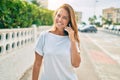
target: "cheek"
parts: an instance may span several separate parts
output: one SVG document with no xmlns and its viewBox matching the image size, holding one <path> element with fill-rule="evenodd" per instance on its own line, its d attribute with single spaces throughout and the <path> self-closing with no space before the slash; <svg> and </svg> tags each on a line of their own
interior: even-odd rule
<svg viewBox="0 0 120 80">
<path fill-rule="evenodd" d="M 56 16 L 54 19 L 55 24 L 58 20 L 58 18 Z"/>
<path fill-rule="evenodd" d="M 68 21 L 65 21 L 64 24 L 67 25 L 68 23 Z"/>
</svg>

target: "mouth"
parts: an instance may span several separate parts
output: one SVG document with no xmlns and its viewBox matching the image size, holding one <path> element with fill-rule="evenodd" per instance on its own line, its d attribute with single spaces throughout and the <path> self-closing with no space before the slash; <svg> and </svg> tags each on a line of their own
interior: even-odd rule
<svg viewBox="0 0 120 80">
<path fill-rule="evenodd" d="M 62 26 L 64 24 L 61 23 L 57 23 L 58 26 Z"/>
</svg>

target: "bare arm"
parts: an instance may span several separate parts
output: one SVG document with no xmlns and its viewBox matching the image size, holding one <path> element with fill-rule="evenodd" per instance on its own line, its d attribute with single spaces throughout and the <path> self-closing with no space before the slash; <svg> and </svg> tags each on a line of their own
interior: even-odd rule
<svg viewBox="0 0 120 80">
<path fill-rule="evenodd" d="M 35 59 L 33 67 L 32 78 L 32 80 L 38 80 L 40 68 L 41 68 L 42 61 L 43 57 L 41 56 L 36 52 L 35 53 Z"/>
<path fill-rule="evenodd" d="M 71 41 L 71 60 L 72 66 L 77 67 L 79 67 L 81 61 L 80 54 L 77 49 L 76 44 L 76 42 L 75 41 Z"/>
<path fill-rule="evenodd" d="M 74 32 L 71 27 L 66 27 L 65 30 L 69 33 L 69 37 L 71 42 L 71 60 L 72 66 L 77 67 L 79 67 L 81 61 L 80 54 L 77 49 L 76 42 L 74 35 Z"/>
</svg>

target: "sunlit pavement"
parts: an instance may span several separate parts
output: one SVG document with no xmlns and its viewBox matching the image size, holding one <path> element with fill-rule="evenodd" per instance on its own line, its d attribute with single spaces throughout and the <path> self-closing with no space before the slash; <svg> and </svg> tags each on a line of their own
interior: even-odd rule
<svg viewBox="0 0 120 80">
<path fill-rule="evenodd" d="M 97 34 L 91 33 L 83 33 L 79 34 L 81 35 L 81 41 L 82 45 L 90 59 L 93 64 L 95 71 L 98 76 L 100 80 L 119 80 L 120 78 L 120 61 L 119 63 L 120 59 L 120 53 L 119 55 L 120 51 L 120 37 L 115 35 L 113 35 L 99 31 Z"/>
<path fill-rule="evenodd" d="M 76 69 L 76 72 L 78 76 L 79 80 L 119 80 L 120 78 L 120 66 L 119 59 L 118 59 L 120 56 L 120 47 L 119 47 L 120 45 L 116 45 L 120 43 L 119 39 L 120 37 L 112 35 L 99 31 L 99 32 L 95 34 L 96 33 L 80 33 L 81 43 L 81 55 L 82 61 L 80 67 Z M 32 73 L 32 69 L 29 69 L 21 79 L 22 80 L 30 80 L 31 78 Z M 111 43 L 111 40 L 112 42 L 113 40 L 117 42 Z M 109 38 L 112 36 L 114 38 Z M 116 56 L 118 57 L 115 57 Z"/>
</svg>

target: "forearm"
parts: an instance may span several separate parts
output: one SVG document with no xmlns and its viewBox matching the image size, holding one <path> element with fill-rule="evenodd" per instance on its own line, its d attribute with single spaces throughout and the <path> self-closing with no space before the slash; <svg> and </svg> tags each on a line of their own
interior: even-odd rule
<svg viewBox="0 0 120 80">
<path fill-rule="evenodd" d="M 33 80 L 38 80 L 40 70 L 42 63 L 42 58 L 44 57 L 40 56 L 36 51 L 35 57 L 35 61 L 33 66 L 32 79 Z"/>
<path fill-rule="evenodd" d="M 39 68 L 37 64 L 34 64 L 33 69 L 32 80 L 38 80 L 39 75 L 40 67 Z"/>
<path fill-rule="evenodd" d="M 74 41 L 71 41 L 71 60 L 72 66 L 77 67 L 79 67 L 80 63 L 81 60 L 80 55 L 78 52 L 76 45 L 76 41 L 72 40 Z"/>
</svg>

